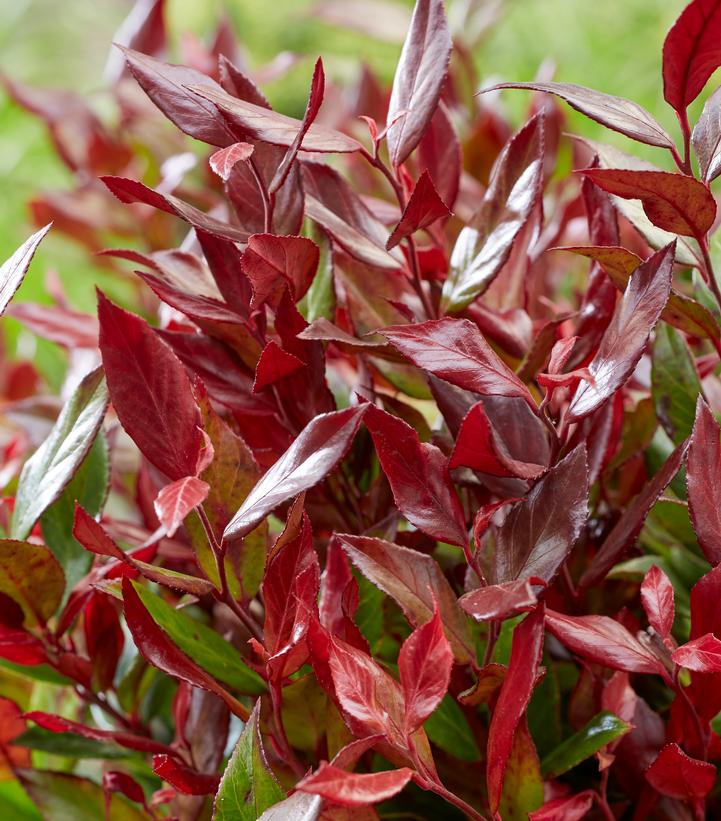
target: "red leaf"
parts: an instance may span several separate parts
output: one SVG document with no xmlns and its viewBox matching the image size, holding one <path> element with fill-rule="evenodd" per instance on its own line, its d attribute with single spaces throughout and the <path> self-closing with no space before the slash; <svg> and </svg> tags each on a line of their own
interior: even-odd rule
<svg viewBox="0 0 721 821">
<path fill-rule="evenodd" d="M 319 795 L 331 803 L 346 807 L 359 807 L 371 805 L 391 798 L 403 789 L 413 776 L 413 771 L 407 768 L 403 768 L 375 773 L 349 773 L 324 761 L 316 772 L 305 777 L 296 785 L 296 789 L 303 792 Z"/>
<path fill-rule="evenodd" d="M 210 489 L 208 484 L 194 476 L 186 476 L 171 483 L 161 489 L 154 502 L 154 508 L 157 515 L 168 536 L 172 537 L 181 525 L 188 514 L 205 500 Z"/>
<path fill-rule="evenodd" d="M 257 234 L 250 237 L 247 248 L 242 257 L 242 270 L 251 282 L 253 290 L 252 308 L 258 308 L 268 299 L 279 296 L 285 287 L 290 287 L 294 300 L 298 301 L 305 295 L 317 270 L 319 258 L 319 250 L 317 245 L 305 237 L 285 236 L 275 236 L 271 234 Z"/>
<path fill-rule="evenodd" d="M 229 179 L 231 172 L 236 163 L 240 162 L 244 162 L 250 159 L 255 147 L 251 144 L 243 142 L 239 142 L 233 144 L 214 153 L 209 159 L 209 163 L 213 171 L 226 183 Z"/>
<path fill-rule="evenodd" d="M 446 76 L 452 45 L 451 37 L 446 20 L 442 0 L 417 0 L 409 29 L 395 74 L 387 118 L 387 140 L 391 162 L 395 167 L 403 163 L 420 141 L 436 109 Z"/>
<path fill-rule="evenodd" d="M 548 609 L 546 616 L 546 628 L 572 652 L 580 657 L 609 668 L 629 672 L 658 674 L 666 675 L 662 662 L 621 624 L 607 616 L 593 615 L 572 617 Z"/>
<path fill-rule="evenodd" d="M 670 149 L 675 146 L 672 139 L 657 120 L 645 109 L 633 101 L 574 84 L 547 82 L 527 82 L 525 83 L 502 83 L 483 90 L 483 94 L 500 89 L 525 89 L 552 94 L 564 100 L 576 110 L 608 128 L 645 144 Z"/>
<path fill-rule="evenodd" d="M 467 543 L 467 532 L 463 510 L 448 473 L 447 460 L 439 449 L 429 443 L 421 443 L 415 430 L 400 419 L 370 405 L 365 415 L 365 423 L 372 436 L 379 460 L 391 487 L 397 507 L 409 521 L 432 537 L 461 546 Z"/>
<path fill-rule="evenodd" d="M 525 399 L 531 408 L 535 408 L 535 404 L 527 388 L 490 347 L 474 323 L 465 319 L 444 318 L 405 326 L 390 326 L 379 331 L 396 348 L 416 366 L 461 388 L 484 395 L 516 396 Z"/>
<path fill-rule="evenodd" d="M 103 773 L 102 782 L 103 791 L 106 793 L 120 793 L 126 796 L 130 800 L 140 804 L 145 805 L 145 796 L 142 788 L 137 781 L 127 774 L 119 771 L 107 771 Z"/>
<path fill-rule="evenodd" d="M 492 619 L 506 619 L 525 611 L 533 609 L 537 603 L 537 597 L 532 585 L 528 579 L 518 579 L 506 583 L 482 587 L 463 596 L 459 600 L 460 607 L 477 621 L 484 621 Z"/>
<path fill-rule="evenodd" d="M 200 773 L 166 754 L 161 754 L 153 756 L 153 770 L 155 774 L 170 784 L 177 790 L 183 794 L 200 796 L 214 794 L 220 782 L 220 776 Z"/>
<path fill-rule="evenodd" d="M 117 307 L 99 291 L 100 348 L 112 404 L 124 428 L 150 462 L 173 480 L 194 474 L 203 442 L 199 427 L 200 417 L 184 367 L 167 346 L 142 319 Z"/>
<path fill-rule="evenodd" d="M 664 795 L 683 800 L 705 797 L 710 792 L 714 785 L 716 776 L 716 767 L 710 763 L 691 758 L 683 752 L 677 744 L 673 743 L 665 745 L 661 751 L 645 773 L 646 779 L 657 791 Z"/>
<path fill-rule="evenodd" d="M 38 246 L 51 227 L 50 223 L 34 234 L 14 252 L 12 256 L 0 266 L 0 315 L 2 315 L 22 282 Z"/>
<path fill-rule="evenodd" d="M 107 597 L 95 594 L 91 595 L 85 607 L 83 620 L 86 651 L 92 665 L 93 686 L 100 691 L 112 688 L 117 667 L 124 644 L 124 636 L 115 605 Z"/>
<path fill-rule="evenodd" d="M 716 673 L 721 672 L 721 641 L 710 632 L 681 646 L 672 653 L 672 657 L 675 663 L 696 672 L 707 673 Z"/>
<path fill-rule="evenodd" d="M 699 238 L 705 235 L 713 225 L 716 214 L 716 203 L 708 187 L 692 177 L 681 174 L 658 171 L 643 171 L 624 169 L 588 169 L 581 172 L 608 193 L 627 199 L 641 199 L 645 213 L 655 226 L 679 235 Z"/>
<path fill-rule="evenodd" d="M 615 391 L 622 387 L 633 372 L 647 344 L 650 334 L 667 302 L 670 292 L 675 247 L 673 243 L 647 259 L 631 276 L 628 285 L 611 321 L 603 335 L 600 345 L 588 368 L 594 379 L 594 383 L 584 382 L 579 385 L 569 407 L 568 413 L 571 420 L 577 421 L 589 415 L 611 397 Z"/>
<path fill-rule="evenodd" d="M 594 792 L 587 790 L 570 797 L 559 798 L 548 801 L 538 810 L 531 812 L 528 817 L 530 821 L 580 821 L 587 816 L 594 802 Z"/>
<path fill-rule="evenodd" d="M 689 510 L 699 544 L 707 560 L 714 565 L 721 563 L 721 490 L 719 484 L 719 477 L 721 470 L 721 448 L 720 439 L 721 431 L 718 423 L 702 396 L 698 396 L 695 421 L 690 441 L 686 469 Z"/>
<path fill-rule="evenodd" d="M 679 17 L 668 33 L 663 46 L 663 65 L 664 99 L 682 116 L 687 107 L 699 94 L 712 74 L 721 64 L 721 3 L 717 0 L 692 0 Z"/>
<path fill-rule="evenodd" d="M 498 438 L 486 414 L 483 402 L 478 402 L 471 409 L 463 420 L 450 458 L 449 469 L 464 466 L 490 475 L 504 477 L 516 477 L 524 479 L 535 479 L 547 470 L 546 466 L 518 461 L 511 457 L 502 441 Z"/>
<path fill-rule="evenodd" d="M 261 354 L 256 369 L 252 392 L 256 393 L 297 372 L 306 366 L 297 356 L 283 350 L 274 340 L 270 340 L 266 345 Z"/>
<path fill-rule="evenodd" d="M 357 432 L 367 406 L 360 406 L 320 415 L 313 419 L 297 437 L 291 446 L 266 473 L 252 490 L 224 532 L 224 538 L 229 539 L 239 538 L 247 534 L 281 503 L 312 487 L 326 477 L 342 459 L 349 448 Z"/>
<path fill-rule="evenodd" d="M 415 186 L 405 207 L 400 221 L 396 226 L 386 244 L 386 248 L 390 250 L 400 243 L 403 239 L 418 230 L 426 228 L 439 219 L 450 217 L 451 213 L 440 197 L 428 172 L 424 171 Z"/>
<path fill-rule="evenodd" d="M 501 799 L 505 767 L 512 749 L 514 734 L 529 702 L 536 680 L 542 654 L 544 634 L 544 611 L 542 605 L 524 619 L 514 630 L 509 668 L 493 711 L 489 731 L 487 749 L 487 783 L 489 804 L 493 813 L 497 813 Z"/>
<path fill-rule="evenodd" d="M 443 699 L 448 689 L 453 661 L 453 654 L 444 633 L 440 612 L 436 607 L 431 620 L 419 627 L 404 641 L 399 654 L 398 663 L 401 685 L 405 704 L 404 731 L 408 736 L 416 731 L 435 710 Z"/>
<path fill-rule="evenodd" d="M 446 107 L 440 102 L 418 146 L 417 157 L 418 167 L 428 171 L 442 201 L 449 209 L 453 208 L 459 191 L 462 163 L 462 153 L 459 139 Z"/>
<path fill-rule="evenodd" d="M 668 637 L 673 625 L 675 609 L 673 586 L 667 576 L 657 565 L 653 565 L 646 575 L 640 589 L 640 596 L 650 624 L 656 632 L 664 638 Z"/>
<path fill-rule="evenodd" d="M 125 577 L 122 584 L 125 618 L 136 647 L 146 661 L 168 675 L 202 688 L 221 698 L 232 712 L 246 722 L 250 714 L 249 710 L 217 683 L 217 681 L 197 665 L 176 646 L 162 629 L 154 621 L 144 606 L 132 583 Z"/>
</svg>

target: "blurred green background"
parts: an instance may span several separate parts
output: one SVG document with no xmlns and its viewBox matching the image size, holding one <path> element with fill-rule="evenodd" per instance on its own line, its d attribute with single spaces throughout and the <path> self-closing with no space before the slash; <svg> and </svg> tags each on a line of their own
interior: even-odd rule
<svg viewBox="0 0 721 821">
<path fill-rule="evenodd" d="M 660 80 L 660 51 L 665 32 L 684 4 L 680 0 L 507 0 L 506 9 L 475 56 L 484 80 L 530 80 L 545 59 L 557 64 L 556 79 L 585 84 L 639 101 L 671 129 L 674 117 L 663 101 Z M 350 76 L 362 58 L 390 80 L 400 47 L 326 25 L 312 13 L 319 0 L 168 0 L 170 29 L 176 38 L 183 30 L 209 36 L 222 11 L 227 12 L 252 63 L 262 64 L 284 49 L 308 55 L 281 84 L 268 90 L 274 105 L 290 114 L 302 112 L 312 59 L 323 53 L 327 71 L 337 77 Z M 133 4 L 126 0 L 1 0 L 0 5 L 0 70 L 13 78 L 35 85 L 68 87 L 91 95 L 102 92 L 104 67 L 113 34 Z M 25 203 L 35 190 L 67 186 L 69 177 L 52 152 L 43 126 L 8 100 L 0 96 L 0 173 L 3 195 L 0 199 L 0 258 L 5 259 L 30 232 Z M 51 234 L 41 247 L 19 298 L 43 299 L 43 273 L 49 265 L 59 270 L 78 308 L 91 308 L 96 271 L 86 252 Z M 573 113 L 573 129 L 593 137 L 600 135 L 598 126 Z M 451 12 L 466 0 L 448 0 Z M 525 94 L 510 92 L 518 97 L 517 105 L 525 104 Z M 629 146 L 628 142 L 614 136 L 607 138 Z"/>
</svg>

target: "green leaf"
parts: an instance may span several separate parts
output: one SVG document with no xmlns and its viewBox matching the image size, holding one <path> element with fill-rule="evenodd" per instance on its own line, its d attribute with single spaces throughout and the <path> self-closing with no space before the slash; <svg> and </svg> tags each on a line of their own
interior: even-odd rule
<svg viewBox="0 0 721 821">
<path fill-rule="evenodd" d="M 376 648 L 383 635 L 384 610 L 383 606 L 385 594 L 356 570 L 353 574 L 359 586 L 359 604 L 354 619 L 359 629 L 368 642 L 372 651 Z"/>
<path fill-rule="evenodd" d="M 0 783 L 0 807 L 3 811 L 4 817 L 13 821 L 42 821 L 42 817 L 33 803 L 21 786 L 18 781 L 14 780 Z"/>
<path fill-rule="evenodd" d="M 681 333 L 665 323 L 660 323 L 656 330 L 652 361 L 652 394 L 657 416 L 664 429 L 675 444 L 679 444 L 690 435 L 694 423 L 696 402 L 697 397 L 702 391 L 700 382 L 692 356 Z"/>
<path fill-rule="evenodd" d="M 108 394 L 102 370 L 98 368 L 84 378 L 63 408 L 49 435 L 23 467 L 19 480 L 11 529 L 13 537 L 19 539 L 26 538 L 37 520 L 60 496 L 77 471 L 91 447 L 104 418 L 108 403 Z"/>
<path fill-rule="evenodd" d="M 307 293 L 298 304 L 299 309 L 309 324 L 321 317 L 333 321 L 335 314 L 336 299 L 333 278 L 333 257 L 331 244 L 326 233 L 314 223 L 310 222 L 308 226 L 308 231 L 304 233 L 319 247 L 320 255 L 317 272 Z"/>
<path fill-rule="evenodd" d="M 50 731 L 38 726 L 34 726 L 28 729 L 13 741 L 13 745 L 75 759 L 114 759 L 131 758 L 134 754 L 130 751 L 112 743 L 106 743 L 81 737 L 72 733 L 58 733 Z"/>
<path fill-rule="evenodd" d="M 41 526 L 45 542 L 55 555 L 63 569 L 66 580 L 66 598 L 77 582 L 89 571 L 94 555 L 82 547 L 72 535 L 75 503 L 79 503 L 93 517 L 101 512 L 107 496 L 109 479 L 109 461 L 107 441 L 102 431 L 97 437 L 79 469 L 56 502 L 50 506 L 41 519 Z"/>
<path fill-rule="evenodd" d="M 464 761 L 479 761 L 481 757 L 479 749 L 463 711 L 451 695 L 446 695 L 439 706 L 426 721 L 423 726 L 430 741 L 443 750 Z"/>
<path fill-rule="evenodd" d="M 46 664 L 32 665 L 22 665 L 11 662 L 4 659 L 0 659 L 0 668 L 6 668 L 13 671 L 26 678 L 47 683 L 63 686 L 73 685 L 73 681 L 57 672 L 55 669 Z"/>
<path fill-rule="evenodd" d="M 593 755 L 604 746 L 627 733 L 631 730 L 631 726 L 627 723 L 608 711 L 602 711 L 593 717 L 583 728 L 560 744 L 557 748 L 543 759 L 542 766 L 544 777 L 556 777 L 565 773 Z"/>
<path fill-rule="evenodd" d="M 538 755 L 526 721 L 522 719 L 514 735 L 511 752 L 506 764 L 501 800 L 499 808 L 501 818 L 505 821 L 527 819 L 530 813 L 542 806 L 544 799 L 543 783 Z"/>
<path fill-rule="evenodd" d="M 244 694 L 259 695 L 265 692 L 266 688 L 262 678 L 247 666 L 235 648 L 215 631 L 190 617 L 184 611 L 176 610 L 157 595 L 137 583 L 132 583 L 143 604 L 155 622 L 167 633 L 177 646 L 197 664 L 221 682 Z"/>
<path fill-rule="evenodd" d="M 34 770 L 20 770 L 18 774 L 20 781 L 47 821 L 99 821 L 105 818 L 105 797 L 101 787 L 89 780 L 69 774 Z M 110 800 L 109 817 L 114 821 L 147 821 L 147 815 L 132 805 L 123 797 L 113 793 Z"/>
<path fill-rule="evenodd" d="M 61 601 L 65 585 L 63 572 L 56 558 L 48 548 L 27 542 L 5 539 L 0 541 L 0 592 L 12 598 L 23 610 L 25 625 L 30 626 L 45 623 L 56 611 Z"/>
<path fill-rule="evenodd" d="M 260 701 L 258 701 L 240 737 L 223 775 L 215 800 L 213 821 L 256 821 L 265 810 L 284 799 L 285 795 L 268 765 L 265 758 L 259 728 Z"/>
</svg>

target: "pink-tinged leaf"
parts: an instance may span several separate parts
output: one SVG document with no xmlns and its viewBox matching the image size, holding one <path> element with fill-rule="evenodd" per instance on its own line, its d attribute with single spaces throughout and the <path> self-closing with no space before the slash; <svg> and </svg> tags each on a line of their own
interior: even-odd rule
<svg viewBox="0 0 721 821">
<path fill-rule="evenodd" d="M 580 587 L 587 588 L 602 580 L 611 569 L 622 557 L 638 535 L 650 510 L 679 470 L 688 447 L 688 440 L 678 446 L 669 456 L 661 468 L 643 488 L 623 512 L 579 582 Z"/>
<path fill-rule="evenodd" d="M 0 266 L 0 315 L 2 315 L 22 282 L 38 246 L 51 227 L 50 223 L 34 234 L 14 252 L 12 256 Z"/>
<path fill-rule="evenodd" d="M 717 421 L 702 396 L 697 398 L 696 416 L 688 450 L 686 474 L 689 510 L 699 544 L 707 560 L 714 565 L 721 563 L 721 487 L 719 481 L 721 474 L 721 431 Z"/>
<path fill-rule="evenodd" d="M 674 592 L 672 584 L 665 573 L 657 565 L 653 565 L 648 572 L 641 586 L 640 595 L 643 606 L 650 624 L 657 633 L 665 638 L 669 636 L 673 625 L 675 611 Z"/>
<path fill-rule="evenodd" d="M 672 657 L 675 663 L 693 671 L 703 673 L 721 673 L 721 641 L 710 632 L 681 646 L 673 652 Z"/>
<path fill-rule="evenodd" d="M 368 643 L 352 620 L 359 606 L 359 586 L 352 573 L 350 564 L 338 538 L 334 535 L 328 544 L 325 569 L 323 573 L 320 599 L 318 605 L 320 623 L 330 634 L 335 635 L 363 650 L 370 652 Z"/>
<path fill-rule="evenodd" d="M 266 345 L 261 353 L 256 369 L 252 392 L 256 393 L 297 372 L 305 367 L 305 363 L 294 355 L 282 349 L 274 340 L 270 340 Z"/>
<path fill-rule="evenodd" d="M 552 468 L 533 487 L 527 496 L 514 505 L 497 534 L 494 555 L 486 561 L 480 556 L 482 566 L 488 565 L 488 580 L 493 583 L 502 583 L 536 576 L 548 584 L 554 578 L 576 542 L 586 521 L 587 511 L 588 482 L 585 445 L 581 444 Z"/>
<path fill-rule="evenodd" d="M 491 425 L 482 401 L 473 406 L 464 419 L 459 430 L 449 464 L 450 469 L 462 466 L 494 476 L 528 479 L 535 479 L 547 470 L 546 466 L 523 462 L 513 459 Z"/>
<path fill-rule="evenodd" d="M 161 489 L 154 502 L 154 508 L 160 522 L 165 529 L 168 536 L 172 537 L 190 512 L 203 502 L 209 493 L 210 485 L 194 476 L 186 476 L 171 483 Z"/>
<path fill-rule="evenodd" d="M 459 603 L 465 612 L 479 622 L 494 619 L 506 619 L 535 608 L 538 600 L 534 587 L 528 579 L 519 579 L 510 582 L 482 587 L 463 596 L 459 599 Z"/>
<path fill-rule="evenodd" d="M 509 667 L 491 718 L 487 748 L 487 779 L 489 804 L 493 813 L 497 813 L 501 799 L 505 769 L 513 746 L 514 735 L 529 702 L 535 685 L 543 649 L 544 631 L 544 610 L 542 605 L 524 619 L 514 630 Z"/>
<path fill-rule="evenodd" d="M 546 628 L 553 635 L 573 653 L 585 659 L 609 668 L 629 672 L 659 674 L 664 675 L 665 671 L 662 662 L 621 624 L 607 616 L 594 615 L 573 617 L 550 610 L 546 611 Z"/>
<path fill-rule="evenodd" d="M 466 319 L 445 318 L 404 326 L 390 326 L 378 331 L 389 340 L 393 346 L 418 367 L 461 388 L 483 395 L 495 395 L 524 398 L 531 408 L 535 408 L 535 403 L 527 388 L 490 347 L 474 323 Z"/>
<path fill-rule="evenodd" d="M 436 539 L 461 546 L 466 545 L 468 537 L 463 509 L 449 475 L 447 459 L 436 446 L 421 442 L 416 431 L 401 419 L 370 405 L 363 420 L 371 434 L 380 463 L 391 487 L 396 505 L 402 514 L 414 525 Z"/>
<path fill-rule="evenodd" d="M 442 622 L 458 663 L 465 664 L 476 655 L 467 620 L 459 608 L 454 592 L 437 562 L 431 556 L 376 538 L 341 534 L 336 536 L 342 547 L 357 569 L 369 580 L 398 603 L 412 626 L 418 627 L 428 621 L 434 611 L 437 602 Z"/>
<path fill-rule="evenodd" d="M 195 98 L 207 101 L 220 111 L 233 129 L 242 133 L 244 137 L 269 143 L 280 146 L 292 146 L 303 126 L 302 121 L 278 113 L 239 99 L 223 91 L 220 87 L 203 84 L 192 83 L 185 86 L 194 94 Z M 309 126 L 303 138 L 301 151 L 327 153 L 352 153 L 361 149 L 361 144 L 355 140 L 336 130 L 314 123 Z"/>
<path fill-rule="evenodd" d="M 239 142 L 231 145 L 216 152 L 210 157 L 209 162 L 211 169 L 225 182 L 227 182 L 234 167 L 238 162 L 247 162 L 251 157 L 254 150 L 254 145 L 243 142 Z"/>
<path fill-rule="evenodd" d="M 249 710 L 223 688 L 220 684 L 179 649 L 162 629 L 157 625 L 144 605 L 129 579 L 124 578 L 122 584 L 124 610 L 126 621 L 136 647 L 145 660 L 166 674 L 208 691 L 219 697 L 233 713 L 244 721 L 248 720 L 250 714 Z"/>
<path fill-rule="evenodd" d="M 359 807 L 371 805 L 389 799 L 401 791 L 412 778 L 414 772 L 408 768 L 372 773 L 350 773 L 323 761 L 317 771 L 302 779 L 296 786 L 296 790 L 320 796 L 331 803 L 346 807 Z"/>
<path fill-rule="evenodd" d="M 428 172 L 424 171 L 415 186 L 404 210 L 400 221 L 396 226 L 386 244 L 386 248 L 390 250 L 416 231 L 426 228 L 438 220 L 450 217 L 451 213 L 439 195 Z"/>
<path fill-rule="evenodd" d="M 509 258 L 515 242 L 541 196 L 544 160 L 544 130 L 542 116 L 537 116 L 524 126 L 506 145 L 493 166 L 489 185 L 480 207 L 471 220 L 461 231 L 452 250 L 449 274 L 443 286 L 441 309 L 446 312 L 456 312 L 465 307 L 488 288 Z"/>
<path fill-rule="evenodd" d="M 668 149 L 674 147 L 673 140 L 653 116 L 641 106 L 630 100 L 578 85 L 552 82 L 527 82 L 525 83 L 502 83 L 483 90 L 484 93 L 501 89 L 524 89 L 556 95 L 581 113 L 610 129 L 625 135 L 639 142 Z"/>
<path fill-rule="evenodd" d="M 60 307 L 26 302 L 16 302 L 8 307 L 7 314 L 17 319 L 27 328 L 37 335 L 71 350 L 78 348 L 96 349 L 98 344 L 98 325 L 96 316 Z"/>
<path fill-rule="evenodd" d="M 436 109 L 446 76 L 452 45 L 452 40 L 446 19 L 442 0 L 417 0 L 409 29 L 395 74 L 387 118 L 387 140 L 391 162 L 395 167 L 404 162 L 420 141 Z"/>
<path fill-rule="evenodd" d="M 224 147 L 237 143 L 237 138 L 232 129 L 214 106 L 189 90 L 189 86 L 200 86 L 222 92 L 222 88 L 209 77 L 191 68 L 165 63 L 146 54 L 120 47 L 132 74 L 143 90 L 164 115 L 182 131 L 190 136 L 209 144 Z"/>
<path fill-rule="evenodd" d="M 641 199 L 644 211 L 651 222 L 661 229 L 680 235 L 698 238 L 704 236 L 714 223 L 716 212 L 715 200 L 708 187 L 704 183 L 684 174 L 655 171 L 604 168 L 583 170 L 585 175 L 606 192 L 624 199 Z"/>
<path fill-rule="evenodd" d="M 529 821 L 580 821 L 587 816 L 594 802 L 594 791 L 588 790 L 581 793 L 568 797 L 553 799 L 547 802 L 538 810 L 529 813 Z"/>
<path fill-rule="evenodd" d="M 325 78 L 322 60 L 319 58 L 315 64 L 308 101 L 302 123 L 293 142 L 289 147 L 273 178 L 267 191 L 271 196 L 282 186 L 302 145 L 304 137 L 318 115 L 324 97 L 325 87 Z"/>
<path fill-rule="evenodd" d="M 699 94 L 712 74 L 721 64 L 721 3 L 717 0 L 692 0 L 681 14 L 668 33 L 663 46 L 663 68 L 664 98 L 680 115 L 684 114 L 687 107 Z"/>
<path fill-rule="evenodd" d="M 691 758 L 683 752 L 676 743 L 670 743 L 664 747 L 645 773 L 646 779 L 652 787 L 662 794 L 682 800 L 704 798 L 714 786 L 716 777 L 716 767 L 711 763 Z"/>
<path fill-rule="evenodd" d="M 717 89 L 711 97 L 706 101 L 702 113 L 693 129 L 692 140 L 702 178 L 708 184 L 718 177 L 721 172 L 721 90 Z"/>
<path fill-rule="evenodd" d="M 358 430 L 367 406 L 361 406 L 319 415 L 313 419 L 297 437 L 291 446 L 266 473 L 254 487 L 225 530 L 224 538 L 233 539 L 245 536 L 281 503 L 312 487 L 326 477 L 344 457 Z"/>
<path fill-rule="evenodd" d="M 647 259 L 632 275 L 622 298 L 603 336 L 599 347 L 588 368 L 593 378 L 593 383 L 584 381 L 579 385 L 569 407 L 568 413 L 571 420 L 578 421 L 593 412 L 612 396 L 630 377 L 642 355 L 650 335 L 664 308 L 670 294 L 675 244 L 673 243 Z"/>
<path fill-rule="evenodd" d="M 239 243 L 245 243 L 248 239 L 248 233 L 235 225 L 221 220 L 203 212 L 186 202 L 171 194 L 163 194 L 136 181 L 120 177 L 104 176 L 100 178 L 111 193 L 123 204 L 141 203 L 180 218 L 198 230 Z"/>
<path fill-rule="evenodd" d="M 319 260 L 319 248 L 315 243 L 304 237 L 288 236 L 277 236 L 270 234 L 257 234 L 250 237 L 241 262 L 243 272 L 251 283 L 253 290 L 252 308 L 258 308 L 268 299 L 278 297 L 286 287 L 290 287 L 294 300 L 297 301 L 303 297 L 309 288 L 317 269 Z"/>
<path fill-rule="evenodd" d="M 189 380 L 184 367 L 169 348 L 142 319 L 117 307 L 99 291 L 100 348 L 112 404 L 125 430 L 152 464 L 173 480 L 194 475 L 203 443 L 200 426 L 200 414 L 194 401 Z"/>
<path fill-rule="evenodd" d="M 158 754 L 153 757 L 153 772 L 181 793 L 188 795 L 201 796 L 215 794 L 221 779 L 217 775 L 200 773 L 167 754 Z"/>
<path fill-rule="evenodd" d="M 436 608 L 430 621 L 419 627 L 404 641 L 399 654 L 398 661 L 400 679 L 405 705 L 404 730 L 408 736 L 416 731 L 437 708 L 448 690 L 453 662 L 452 650 L 444 632 L 440 611 Z"/>
<path fill-rule="evenodd" d="M 167 33 L 165 21 L 166 0 L 137 0 L 112 37 L 112 43 L 133 49 L 144 54 L 157 54 L 167 45 Z M 122 53 L 112 49 L 105 67 L 104 78 L 106 82 L 115 83 L 121 78 L 125 65 Z"/>
</svg>

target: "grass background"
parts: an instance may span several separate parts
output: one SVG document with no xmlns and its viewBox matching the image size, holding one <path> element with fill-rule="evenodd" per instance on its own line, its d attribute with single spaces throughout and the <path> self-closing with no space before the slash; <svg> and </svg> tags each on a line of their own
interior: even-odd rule
<svg viewBox="0 0 721 821">
<path fill-rule="evenodd" d="M 668 28 L 683 6 L 680 0 L 509 0 L 505 12 L 475 56 L 484 80 L 531 80 L 544 59 L 557 64 L 556 79 L 583 84 L 640 101 L 671 130 L 675 119 L 662 98 L 660 67 L 661 44 Z M 251 63 L 261 64 L 285 49 L 309 56 L 268 94 L 277 108 L 288 113 L 302 113 L 313 58 L 322 53 L 328 73 L 346 77 L 363 58 L 390 80 L 400 47 L 328 26 L 313 15 L 315 0 L 168 0 L 169 24 L 174 37 L 189 29 L 200 36 L 209 34 L 222 11 L 228 12 Z M 0 70 L 18 80 L 36 85 L 68 87 L 88 94 L 102 94 L 102 73 L 114 32 L 132 5 L 128 0 L 13 0 L 0 3 Z M 36 190 L 67 186 L 70 177 L 54 156 L 43 126 L 1 95 L 0 102 L 0 259 L 5 259 L 30 232 L 25 202 Z M 19 298 L 43 300 L 43 273 L 50 265 L 59 271 L 77 307 L 91 309 L 97 272 L 85 252 L 52 233 L 42 245 Z M 572 112 L 573 130 L 598 138 L 601 128 Z M 519 107 L 526 99 L 521 92 L 509 92 L 517 97 Z M 629 146 L 623 138 L 606 138 Z"/>
</svg>

